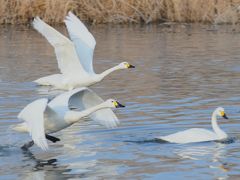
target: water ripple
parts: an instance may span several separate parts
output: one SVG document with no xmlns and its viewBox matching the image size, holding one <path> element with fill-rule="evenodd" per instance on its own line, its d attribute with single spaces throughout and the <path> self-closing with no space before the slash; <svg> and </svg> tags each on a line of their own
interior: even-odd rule
<svg viewBox="0 0 240 180">
<path fill-rule="evenodd" d="M 58 144 L 51 144 L 48 153 L 44 152 L 35 146 L 28 152 L 22 151 L 19 147 L 30 140 L 29 135 L 16 133 L 11 130 L 12 126 L 18 122 L 17 115 L 24 106 L 35 99 L 42 97 L 51 98 L 61 92 L 50 88 L 36 86 L 32 81 L 40 77 L 58 72 L 53 48 L 48 44 L 46 40 L 31 29 L 27 28 L 19 32 L 16 27 L 6 27 L 0 30 L 0 35 L 8 38 L 0 38 L 0 115 L 0 134 L 1 138 L 0 155 L 0 179 L 77 179 L 82 178 L 91 179 L 220 179 L 235 178 L 239 176 L 240 165 L 239 160 L 239 107 L 240 95 L 239 60 L 240 36 L 229 32 L 229 26 L 222 26 L 217 32 L 206 31 L 207 27 L 195 25 L 187 29 L 175 26 L 173 31 L 167 30 L 161 26 L 155 25 L 147 26 L 118 26 L 109 28 L 108 26 L 92 26 L 91 30 L 98 41 L 94 63 L 95 71 L 100 72 L 124 60 L 133 63 L 137 68 L 130 71 L 117 71 L 100 83 L 91 87 L 95 91 L 104 99 L 115 98 L 127 106 L 126 108 L 115 111 L 121 122 L 120 128 L 108 130 L 87 118 L 76 124 L 56 134 L 61 140 Z M 212 142 L 188 144 L 183 145 L 155 142 L 155 137 L 194 127 L 211 129 L 210 119 L 213 110 L 219 106 L 223 106 L 230 120 L 219 120 L 220 126 L 232 137 L 238 138 L 234 143 L 227 144 Z M 60 31 L 65 31 L 63 27 L 59 27 Z"/>
</svg>

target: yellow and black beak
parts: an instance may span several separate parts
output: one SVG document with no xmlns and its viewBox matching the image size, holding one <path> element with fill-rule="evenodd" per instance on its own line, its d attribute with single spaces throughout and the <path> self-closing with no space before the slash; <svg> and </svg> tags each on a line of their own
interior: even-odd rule
<svg viewBox="0 0 240 180">
<path fill-rule="evenodd" d="M 228 119 L 228 118 L 224 112 L 224 115 L 222 117 L 226 119 Z"/>
<path fill-rule="evenodd" d="M 136 67 L 130 64 L 127 64 L 126 67 L 129 68 L 134 68 Z"/>
<path fill-rule="evenodd" d="M 120 103 L 116 101 L 113 102 L 113 103 L 116 108 L 117 108 L 126 107 Z"/>
<path fill-rule="evenodd" d="M 221 114 L 222 117 L 226 119 L 228 119 L 228 118 L 225 112 L 222 111 Z"/>
<path fill-rule="evenodd" d="M 132 65 L 130 63 L 128 68 L 134 68 L 136 67 Z"/>
</svg>

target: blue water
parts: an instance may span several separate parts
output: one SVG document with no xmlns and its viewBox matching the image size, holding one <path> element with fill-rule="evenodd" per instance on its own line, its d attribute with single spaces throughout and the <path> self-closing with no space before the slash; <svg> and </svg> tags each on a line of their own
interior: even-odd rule
<svg viewBox="0 0 240 180">
<path fill-rule="evenodd" d="M 102 82 L 91 87 L 102 99 L 114 98 L 127 106 L 125 108 L 115 111 L 122 124 L 116 129 L 107 129 L 88 119 L 74 125 L 54 135 L 62 140 L 55 144 L 50 143 L 50 149 L 46 152 L 35 146 L 28 151 L 23 151 L 19 148 L 30 139 L 29 135 L 13 132 L 10 127 L 19 122 L 17 115 L 25 105 L 40 97 L 52 97 L 60 92 L 36 86 L 32 81 L 40 77 L 59 72 L 53 49 L 44 38 L 31 28 L 27 27 L 11 27 L 5 26 L 0 28 L 0 135 L 1 139 L 0 150 L 0 179 L 6 180 L 21 179 L 149 179 L 238 179 L 240 175 L 239 146 L 240 88 L 240 58 L 240 31 L 236 28 L 234 32 L 231 26 L 221 26 L 213 27 L 205 25 L 174 25 L 167 27 L 161 25 L 137 26 L 114 26 L 100 25 L 89 27 L 97 41 L 94 59 L 94 68 L 98 73 L 123 61 L 136 65 L 137 69 L 117 71 Z M 220 127 L 231 136 L 237 138 L 234 143 L 226 144 L 212 142 L 188 144 L 182 145 L 150 141 L 156 137 L 195 127 L 211 129 L 210 120 L 212 111 L 219 106 L 223 106 L 230 120 L 219 119 Z M 65 28 L 60 26 L 56 28 L 66 34 Z"/>
</svg>

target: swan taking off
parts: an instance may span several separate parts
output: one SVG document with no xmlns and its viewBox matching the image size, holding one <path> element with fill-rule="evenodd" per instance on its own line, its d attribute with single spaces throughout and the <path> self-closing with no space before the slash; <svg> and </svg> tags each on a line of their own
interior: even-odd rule
<svg viewBox="0 0 240 180">
<path fill-rule="evenodd" d="M 220 128 L 217 123 L 217 116 L 224 117 L 222 118 L 228 119 L 222 107 L 218 107 L 213 113 L 212 116 L 212 120 L 211 120 L 213 131 L 210 131 L 205 129 L 199 128 L 194 128 L 172 134 L 165 136 L 161 136 L 156 139 L 160 139 L 173 143 L 187 143 L 202 142 L 209 141 L 222 140 L 227 138 L 228 137 L 226 133 L 222 130 Z"/>
<path fill-rule="evenodd" d="M 118 65 L 103 72 L 99 74 L 95 74 L 93 67 L 93 56 L 94 50 L 96 43 L 95 39 L 85 26 L 73 13 L 69 12 L 64 21 L 67 27 L 68 32 L 70 36 L 71 40 L 66 37 L 47 24 L 38 17 L 34 18 L 33 25 L 34 28 L 45 37 L 54 48 L 58 63 L 58 66 L 62 74 L 56 74 L 40 78 L 34 81 L 40 85 L 49 85 L 53 86 L 58 89 L 71 90 L 78 87 L 86 87 L 94 84 L 101 81 L 104 77 L 108 75 L 115 70 L 133 68 L 135 67 L 127 62 L 123 62 Z"/>
<path fill-rule="evenodd" d="M 94 92 L 87 88 L 77 88 L 77 89 L 64 93 L 56 97 L 48 103 L 48 99 L 44 98 L 36 100 L 29 104 L 19 113 L 18 118 L 24 121 L 23 123 L 16 125 L 13 129 L 19 132 L 29 132 L 31 137 L 33 141 L 27 146 L 31 146 L 35 143 L 44 150 L 48 149 L 47 139 L 53 142 L 61 140 L 48 134 L 56 132 L 68 127 L 74 123 L 78 122 L 82 118 L 88 116 L 92 119 L 109 128 L 115 128 L 119 123 L 118 119 L 110 108 L 114 108 L 125 107 L 119 103 L 115 100 L 111 99 L 104 101 Z"/>
</svg>

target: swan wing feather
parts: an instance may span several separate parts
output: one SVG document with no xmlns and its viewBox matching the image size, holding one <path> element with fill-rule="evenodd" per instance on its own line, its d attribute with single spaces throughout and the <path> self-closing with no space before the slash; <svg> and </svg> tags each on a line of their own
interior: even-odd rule
<svg viewBox="0 0 240 180">
<path fill-rule="evenodd" d="M 71 12 L 69 12 L 64 21 L 65 23 L 71 39 L 73 42 L 75 46 L 80 62 L 86 71 L 91 74 L 95 74 L 93 67 L 93 56 L 94 50 L 96 43 L 95 39 L 92 34 L 91 34 L 83 23 Z"/>
<path fill-rule="evenodd" d="M 43 21 L 38 17 L 35 17 L 33 22 L 33 26 L 39 33 L 43 35 L 54 48 L 58 63 L 58 66 L 60 70 L 64 75 L 72 77 L 72 76 L 76 76 L 76 74 L 82 74 L 82 75 L 86 74 L 86 72 L 82 66 L 78 59 L 78 56 L 73 43 L 66 37 L 53 28 Z"/>
<path fill-rule="evenodd" d="M 49 103 L 49 107 L 54 108 L 52 109 L 59 107 L 64 107 L 68 108 L 69 105 L 68 104 L 69 100 L 74 94 L 79 93 L 87 89 L 84 87 L 82 88 L 77 88 L 70 91 L 65 92 L 59 95 L 52 99 Z"/>
<path fill-rule="evenodd" d="M 27 124 L 28 129 L 29 133 L 33 140 L 35 144 L 37 144 L 41 149 L 46 150 L 48 149 L 48 146 L 47 141 L 45 136 L 44 123 L 44 112 L 47 107 L 48 101 L 48 99 L 44 98 L 42 98 L 34 101 L 26 106 L 18 115 L 18 118 L 25 121 Z"/>
<path fill-rule="evenodd" d="M 72 110 L 81 111 L 100 104 L 100 103 L 104 102 L 102 98 L 99 97 L 96 93 L 89 89 L 85 87 L 83 88 L 77 88 L 59 95 L 49 102 L 48 106 L 55 110 L 58 109 L 58 111 L 68 110 Z M 103 125 L 108 128 L 113 128 L 119 125 L 119 121 L 117 117 L 111 108 L 105 108 L 97 111 L 91 114 L 89 117 L 93 120 Z"/>
<path fill-rule="evenodd" d="M 70 98 L 68 103 L 69 107 L 75 107 L 79 109 L 87 109 L 95 106 L 100 104 L 104 102 L 104 100 L 100 97 L 93 91 L 87 88 L 85 90 L 78 93 L 73 94 Z M 117 117 L 111 108 L 105 108 L 103 109 L 97 110 L 96 112 L 92 113 L 89 117 L 93 120 L 104 126 L 108 128 L 113 128 L 117 127 L 120 123 Z"/>
</svg>

